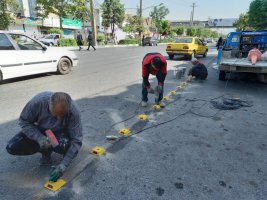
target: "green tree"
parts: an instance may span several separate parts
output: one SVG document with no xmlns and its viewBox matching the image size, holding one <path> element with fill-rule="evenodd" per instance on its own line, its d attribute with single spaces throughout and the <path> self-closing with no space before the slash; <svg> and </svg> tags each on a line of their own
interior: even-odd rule
<svg viewBox="0 0 267 200">
<path fill-rule="evenodd" d="M 38 0 L 36 1 L 37 5 L 36 10 L 37 11 L 37 15 L 43 18 L 45 18 L 51 13 L 58 15 L 60 19 L 60 29 L 62 29 L 62 18 L 65 18 L 71 14 L 72 15 L 74 15 L 73 10 L 73 8 L 76 4 L 75 0 Z"/>
<path fill-rule="evenodd" d="M 184 27 L 180 26 L 177 26 L 172 29 L 176 34 L 180 36 L 184 34 Z"/>
<path fill-rule="evenodd" d="M 196 36 L 200 37 L 204 35 L 204 28 L 199 27 L 197 28 L 196 29 Z"/>
<path fill-rule="evenodd" d="M 0 3 L 0 30 L 4 30 L 7 29 L 11 22 L 13 21 L 14 15 L 17 12 L 21 9 L 19 6 L 19 5 L 16 0 L 1 0 Z"/>
<path fill-rule="evenodd" d="M 161 23 L 169 13 L 169 9 L 164 6 L 156 7 L 158 6 L 154 7 L 154 10 L 150 12 L 150 16 L 152 19 L 154 23 L 157 30 L 160 31 L 161 27 Z"/>
<path fill-rule="evenodd" d="M 159 32 L 162 36 L 167 35 L 169 34 L 170 30 L 170 22 L 167 20 L 163 20 L 165 21 L 161 21 L 160 26 Z"/>
<path fill-rule="evenodd" d="M 243 14 L 242 12 L 239 16 L 239 18 L 233 23 L 235 24 L 233 24 L 236 29 L 236 31 L 250 30 L 248 29 L 250 29 L 249 24 L 249 17 L 247 13 Z"/>
<path fill-rule="evenodd" d="M 115 25 L 116 25 L 121 28 L 122 28 L 122 24 L 124 20 L 125 14 L 125 12 L 124 5 L 120 3 L 120 0 L 104 0 L 103 4 L 101 5 L 102 11 L 102 19 L 103 17 L 102 25 L 106 27 L 111 27 L 112 35 L 114 36 Z"/>
<path fill-rule="evenodd" d="M 196 36 L 196 29 L 193 27 L 188 27 L 186 31 L 187 36 Z"/>
<path fill-rule="evenodd" d="M 248 14 L 248 24 L 253 27 L 257 29 L 267 29 L 267 0 L 255 0 L 250 3 Z"/>
</svg>

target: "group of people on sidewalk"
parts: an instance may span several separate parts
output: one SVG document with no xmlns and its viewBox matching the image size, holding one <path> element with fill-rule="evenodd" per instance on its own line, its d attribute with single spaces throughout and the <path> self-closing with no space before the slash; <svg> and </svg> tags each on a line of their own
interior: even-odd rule
<svg viewBox="0 0 267 200">
<path fill-rule="evenodd" d="M 90 31 L 88 37 L 87 36 L 88 43 L 88 47 L 87 49 L 89 52 L 91 45 L 94 50 L 95 52 L 96 48 L 95 47 L 93 35 L 91 31 Z M 77 44 L 79 47 L 79 51 L 83 50 L 82 49 L 83 43 L 83 38 L 81 32 L 80 34 L 80 30 L 77 35 L 76 42 L 77 40 Z"/>
<path fill-rule="evenodd" d="M 82 145 L 82 140 L 83 136 L 82 131 L 81 114 L 77 105 L 71 98 L 69 94 L 62 92 L 41 92 L 35 96 L 26 104 L 21 113 L 19 119 L 19 124 L 22 130 L 9 141 L 6 147 L 7 152 L 12 155 L 31 155 L 37 153 L 41 153 L 40 164 L 44 165 L 51 164 L 51 157 L 52 151 L 63 155 L 63 158 L 60 164 L 56 166 L 52 166 L 49 175 L 49 180 L 55 182 L 63 175 L 67 168 L 78 153 Z M 143 59 L 142 64 L 142 75 L 143 79 L 142 88 L 142 106 L 144 107 L 148 105 L 148 93 L 155 95 L 155 103 L 163 107 L 165 106 L 163 102 L 164 83 L 167 73 L 167 62 L 164 56 L 159 53 L 147 53 Z M 194 76 L 198 79 L 205 80 L 208 75 L 207 68 L 194 57 L 192 60 L 193 67 L 189 71 L 188 75 Z M 149 75 L 154 75 L 157 79 L 157 83 L 155 89 L 152 88 L 149 79 Z M 49 135 L 48 132 L 53 134 L 54 138 Z"/>
</svg>

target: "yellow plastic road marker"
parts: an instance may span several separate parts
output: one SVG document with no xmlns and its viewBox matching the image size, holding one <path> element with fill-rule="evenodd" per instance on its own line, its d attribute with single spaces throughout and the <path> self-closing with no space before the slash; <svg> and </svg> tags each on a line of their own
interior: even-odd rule
<svg viewBox="0 0 267 200">
<path fill-rule="evenodd" d="M 49 181 L 45 183 L 44 187 L 47 189 L 52 191 L 55 192 L 65 185 L 66 183 L 63 179 L 59 179 L 55 182 Z"/>
<path fill-rule="evenodd" d="M 170 94 L 175 95 L 177 92 L 173 90 L 174 91 L 170 91 Z"/>
<path fill-rule="evenodd" d="M 138 116 L 138 119 L 144 121 L 148 121 L 148 116 L 144 114 L 142 114 Z"/>
<path fill-rule="evenodd" d="M 106 150 L 104 148 L 97 146 L 93 148 L 92 148 L 90 152 L 95 155 L 100 156 L 106 152 Z"/>
<path fill-rule="evenodd" d="M 154 108 L 156 110 L 160 110 L 161 108 L 161 106 L 156 104 L 151 107 Z"/>
<path fill-rule="evenodd" d="M 167 96 L 166 96 L 164 97 L 163 98 L 164 101 L 169 101 L 171 99 Z"/>
<path fill-rule="evenodd" d="M 183 86 L 187 85 L 187 82 L 183 82 L 181 83 L 182 85 Z"/>
<path fill-rule="evenodd" d="M 182 88 L 182 86 L 177 86 L 176 88 L 179 90 L 183 89 Z"/>
<path fill-rule="evenodd" d="M 119 132 L 120 134 L 126 136 L 124 135 L 128 135 L 132 132 L 130 130 L 126 128 L 122 128 L 122 130 L 121 128 Z"/>
</svg>

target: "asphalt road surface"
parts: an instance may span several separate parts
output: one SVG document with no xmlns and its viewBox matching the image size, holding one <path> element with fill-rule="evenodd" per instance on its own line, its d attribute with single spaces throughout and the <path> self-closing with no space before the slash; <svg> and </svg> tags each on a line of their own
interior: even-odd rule
<svg viewBox="0 0 267 200">
<path fill-rule="evenodd" d="M 164 94 L 170 98 L 165 109 L 155 111 L 150 107 L 142 109 L 139 105 L 141 98 L 141 62 L 144 55 L 150 52 L 160 52 L 167 57 L 163 46 L 156 47 L 135 47 L 99 49 L 95 51 L 86 51 L 76 52 L 79 58 L 79 66 L 69 74 L 64 76 L 52 74 L 35 76 L 10 80 L 0 86 L 0 135 L 1 154 L 0 161 L 0 199 L 10 200 L 25 199 L 79 199 L 138 200 L 150 199 L 215 200 L 262 200 L 267 199 L 267 175 L 266 171 L 267 161 L 267 140 L 266 136 L 267 124 L 266 120 L 267 110 L 267 89 L 266 84 L 259 83 L 251 78 L 232 75 L 227 81 L 218 81 L 218 72 L 214 67 L 216 56 L 215 48 L 211 47 L 207 58 L 198 58 L 208 67 L 209 73 L 208 81 L 192 81 L 174 96 L 168 93 L 176 88 L 185 79 L 177 80 L 174 76 L 175 66 L 191 67 L 190 62 L 178 56 L 172 61 L 168 60 L 168 75 L 165 83 Z M 22 157 L 8 155 L 5 149 L 7 141 L 19 131 L 17 119 L 23 107 L 30 98 L 41 91 L 63 91 L 68 93 L 77 101 L 82 113 L 83 131 L 84 135 L 83 146 L 79 154 L 63 177 L 67 182 L 66 186 L 56 193 L 43 189 L 43 185 L 48 180 L 47 174 L 50 166 L 38 166 L 40 155 Z M 221 102 L 223 97 L 232 97 L 239 98 L 248 104 L 235 110 L 225 110 L 217 109 L 212 101 Z M 106 135 L 113 135 L 120 136 L 117 131 L 122 128 L 129 128 L 134 135 L 123 139 L 117 142 L 106 142 Z M 93 146 L 107 146 L 107 152 L 102 156 L 96 157 L 88 153 Z M 144 122 L 137 120 L 137 115 L 143 113 L 149 115 L 149 121 Z M 61 156 L 53 154 L 54 165 L 60 162 Z M 149 96 L 149 104 L 153 105 L 153 96 Z"/>
</svg>

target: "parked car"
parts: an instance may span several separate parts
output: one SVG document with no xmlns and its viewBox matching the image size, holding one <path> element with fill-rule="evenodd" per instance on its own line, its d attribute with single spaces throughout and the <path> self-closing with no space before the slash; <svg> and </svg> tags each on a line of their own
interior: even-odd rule
<svg viewBox="0 0 267 200">
<path fill-rule="evenodd" d="M 203 57 L 207 57 L 208 47 L 205 42 L 201 41 L 199 38 L 195 37 L 180 37 L 182 38 L 177 38 L 175 43 L 171 43 L 167 44 L 167 46 L 166 51 L 169 56 L 170 59 L 173 59 L 175 55 L 183 55 L 190 59 L 191 59 L 193 54 L 196 56 L 197 55 L 202 55 Z"/>
<path fill-rule="evenodd" d="M 73 67 L 77 66 L 78 60 L 76 54 L 73 52 L 60 47 L 48 47 L 36 40 L 23 34 L 8 32 L 0 31 L 0 81 L 7 79 L 24 76 L 43 73 L 52 72 L 57 72 L 60 74 L 67 74 L 71 71 Z"/>
<path fill-rule="evenodd" d="M 154 37 L 148 37 L 144 38 L 143 42 L 143 46 L 149 45 L 150 46 L 157 46 L 158 42 L 158 39 Z"/>
<path fill-rule="evenodd" d="M 46 38 L 40 39 L 40 43 L 41 42 L 46 45 L 49 46 L 54 46 L 58 44 L 58 38 L 59 40 L 61 36 L 59 35 L 61 34 L 50 34 L 46 36 L 44 37 Z"/>
</svg>

